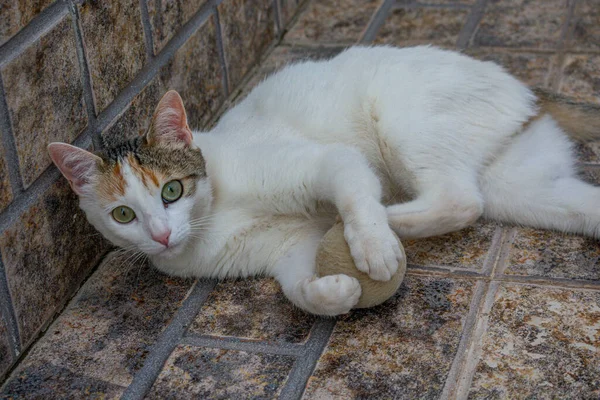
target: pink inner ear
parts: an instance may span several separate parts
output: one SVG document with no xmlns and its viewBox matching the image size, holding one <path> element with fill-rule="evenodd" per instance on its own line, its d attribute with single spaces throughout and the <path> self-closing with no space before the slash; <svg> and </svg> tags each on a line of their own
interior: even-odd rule
<svg viewBox="0 0 600 400">
<path fill-rule="evenodd" d="M 83 186 L 89 183 L 90 179 L 96 172 L 101 159 L 97 156 L 82 149 L 63 143 L 51 143 L 48 147 L 49 154 L 54 163 L 69 182 L 74 191 L 78 194 L 82 194 L 82 190 Z"/>
<path fill-rule="evenodd" d="M 163 97 L 159 103 L 155 115 L 154 130 L 154 134 L 159 141 L 172 142 L 183 142 L 187 145 L 192 144 L 192 134 L 188 126 L 186 114 L 182 99 L 176 91 L 169 91 Z"/>
</svg>

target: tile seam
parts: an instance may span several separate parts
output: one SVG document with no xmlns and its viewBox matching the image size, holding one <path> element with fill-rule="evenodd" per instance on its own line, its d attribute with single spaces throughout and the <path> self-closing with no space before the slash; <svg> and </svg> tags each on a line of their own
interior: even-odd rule
<svg viewBox="0 0 600 400">
<path fill-rule="evenodd" d="M 227 337 L 223 337 L 208 335 L 186 334 L 179 343 L 183 345 L 189 345 L 197 347 L 205 347 L 230 350 L 242 351 L 256 353 L 262 353 L 278 355 L 293 356 L 299 356 L 303 354 L 304 350 L 304 345 L 300 344 L 287 343 L 283 342 L 268 342 L 260 340 L 249 340 L 241 338 Z"/>
<path fill-rule="evenodd" d="M 20 336 L 17 319 L 10 292 L 3 260 L 0 253 L 0 316 L 4 321 L 7 328 L 10 341 L 10 348 L 13 358 L 12 363 L 14 364 L 18 359 L 21 353 Z"/>
<path fill-rule="evenodd" d="M 480 23 L 484 15 L 488 0 L 479 0 L 471 7 L 471 12 L 468 17 L 460 32 L 456 43 L 456 47 L 460 50 L 466 49 L 470 44 L 472 40 L 476 33 Z"/>
<path fill-rule="evenodd" d="M 230 82 L 229 69 L 227 63 L 223 38 L 223 34 L 218 7 L 214 7 L 213 11 L 215 23 L 215 27 L 217 47 L 218 54 L 222 72 L 223 75 L 222 80 L 222 88 L 224 92 L 225 97 L 230 96 Z M 215 114 L 219 115 L 219 111 Z"/>
<path fill-rule="evenodd" d="M 392 9 L 395 4 L 395 0 L 384 0 L 382 3 L 373 14 L 366 27 L 360 36 L 357 42 L 359 44 L 368 44 L 372 43 L 380 29 L 384 25 L 385 21 L 390 14 Z"/>
<path fill-rule="evenodd" d="M 143 29 L 147 60 L 150 62 L 154 57 L 154 42 L 152 34 L 153 29 L 151 24 L 147 2 L 147 0 L 139 0 L 141 16 L 141 21 Z"/>
<path fill-rule="evenodd" d="M 475 6 L 473 4 L 462 3 L 448 4 L 423 3 L 411 3 L 409 4 L 395 3 L 392 8 L 395 10 L 400 9 L 447 9 L 464 10 L 468 10 Z"/>
<path fill-rule="evenodd" d="M 557 66 L 554 71 L 551 71 L 553 75 L 549 79 L 549 86 L 551 90 L 559 91 L 562 80 L 568 49 L 567 47 L 570 40 L 570 34 L 573 30 L 571 24 L 578 1 L 579 0 L 569 0 L 567 14 L 564 24 L 561 28 L 561 34 L 557 45 L 556 58 L 556 64 Z"/>
<path fill-rule="evenodd" d="M 277 37 L 280 38 L 283 34 L 284 33 L 282 21 L 283 21 L 281 13 L 282 6 L 281 8 L 280 4 L 280 0 L 272 0 L 272 3 L 275 11 L 274 14 L 275 21 L 277 33 Z"/>
<path fill-rule="evenodd" d="M 184 301 L 171 321 L 153 344 L 141 368 L 134 376 L 132 381 L 123 394 L 121 399 L 143 399 L 151 389 L 163 368 L 165 363 L 184 335 L 216 284 L 214 280 L 204 280 L 196 282 L 190 294 Z"/>
<path fill-rule="evenodd" d="M 24 185 L 20 170 L 20 165 L 17 148 L 12 128 L 12 125 L 7 103 L 2 75 L 0 72 L 0 139 L 4 152 L 4 159 L 6 163 L 8 178 L 13 197 L 11 202 L 16 201 L 20 194 L 24 192 Z"/>
</svg>

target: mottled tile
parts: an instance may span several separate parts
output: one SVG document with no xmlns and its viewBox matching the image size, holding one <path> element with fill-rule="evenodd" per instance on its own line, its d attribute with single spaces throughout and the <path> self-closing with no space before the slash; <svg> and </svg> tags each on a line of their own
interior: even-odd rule
<svg viewBox="0 0 600 400">
<path fill-rule="evenodd" d="M 155 109 L 161 97 L 166 91 L 161 83 L 159 78 L 154 78 L 133 100 L 128 106 L 126 110 L 102 133 L 103 140 L 107 147 L 114 143 L 119 143 L 127 139 L 139 136 L 145 134 L 150 124 Z"/>
<path fill-rule="evenodd" d="M 79 210 L 77 197 L 72 191 L 65 180 L 61 178 L 34 204 L 20 215 L 16 222 L 0 236 L 0 249 L 20 332 L 23 348 L 27 345 L 64 305 L 109 247 L 107 242 L 99 236 L 87 221 L 83 212 Z"/>
<path fill-rule="evenodd" d="M 567 55 L 564 66 L 560 88 L 560 92 L 569 96 L 573 97 L 579 101 L 600 103 L 600 55 Z"/>
<path fill-rule="evenodd" d="M 295 24 L 285 36 L 286 42 L 308 44 L 331 43 L 351 44 L 357 42 L 366 28 L 373 14 L 382 3 L 382 0 L 322 0 L 311 2 Z"/>
<path fill-rule="evenodd" d="M 201 9 L 201 7 L 208 2 L 205 0 L 145 0 L 147 3 L 148 11 L 152 28 L 152 34 L 154 46 L 154 53 L 157 54 L 164 46 L 185 23 L 189 21 L 192 16 Z"/>
<path fill-rule="evenodd" d="M 569 44 L 572 49 L 577 50 L 600 50 L 600 1 L 596 0 L 579 0 L 576 6 L 572 22 L 573 26 L 573 32 L 571 40 Z"/>
<path fill-rule="evenodd" d="M 133 376 L 141 367 L 151 347 L 172 318 L 189 291 L 193 281 L 169 277 L 140 262 L 132 263 L 131 254 L 119 255 L 115 253 L 110 255 L 86 283 L 71 304 L 49 328 L 43 337 L 37 342 L 14 374 L 10 384 L 38 393 L 51 386 L 66 391 L 79 380 L 95 382 L 103 381 L 111 388 L 117 388 L 121 391 L 131 383 Z M 63 377 L 59 374 L 55 377 L 52 371 L 70 371 L 76 375 Z M 36 377 L 40 374 L 48 376 L 42 381 Z"/>
<path fill-rule="evenodd" d="M 528 0 L 491 0 L 488 6 L 474 38 L 474 45 L 481 46 L 517 47 L 548 49 L 554 49 L 558 47 L 562 29 L 568 14 L 568 0 L 544 0 L 543 5 L 539 2 Z"/>
<path fill-rule="evenodd" d="M 120 387 L 98 379 L 94 379 L 83 375 L 78 371 L 73 371 L 62 367 L 44 363 L 35 363 L 21 369 L 8 380 L 0 392 L 0 396 L 4 399 L 43 399 L 47 400 L 54 399 L 118 399 L 124 391 L 125 387 Z"/>
<path fill-rule="evenodd" d="M 297 0 L 277 0 L 279 3 L 280 16 L 282 25 L 282 27 L 286 27 L 290 23 L 291 19 L 295 16 L 296 12 L 298 9 L 299 5 Z"/>
<path fill-rule="evenodd" d="M 8 168 L 7 161 L 4 155 L 4 148 L 0 143 L 0 212 L 9 204 L 13 201 L 13 195 L 11 186 L 9 181 Z M 0 128 L 0 130 L 0 136 L 2 133 Z"/>
<path fill-rule="evenodd" d="M 12 364 L 14 360 L 13 353 L 11 349 L 11 339 L 3 316 L 0 311 L 0 382 L 2 382 L 4 375 Z"/>
<path fill-rule="evenodd" d="M 396 5 L 434 5 L 455 6 L 459 6 L 472 5 L 476 3 L 476 0 L 396 0 Z"/>
<path fill-rule="evenodd" d="M 494 235 L 498 227 L 495 223 L 479 222 L 477 224 L 462 230 L 441 236 L 424 239 L 402 240 L 406 253 L 407 259 L 411 265 L 430 266 L 443 266 L 455 268 L 463 268 L 473 270 L 482 270 L 485 261 L 491 248 Z"/>
<path fill-rule="evenodd" d="M 262 279 L 258 280 L 246 279 L 248 280 L 226 281 L 218 284 L 205 303 L 201 311 L 189 329 L 189 333 L 237 337 L 257 340 L 287 342 L 305 342 L 315 318 L 295 307 L 283 294 L 278 284 L 273 279 Z"/>
<path fill-rule="evenodd" d="M 204 398 L 219 399 L 268 399 L 277 398 L 292 367 L 294 359 L 286 356 L 250 353 L 239 351 L 216 349 L 199 348 L 188 346 L 179 346 L 172 353 L 147 398 L 152 399 Z"/>
<path fill-rule="evenodd" d="M 508 267 L 505 273 L 509 275 L 522 275 L 552 278 L 561 278 L 591 280 L 600 280 L 600 243 L 595 239 L 572 235 L 568 235 L 546 230 L 538 230 L 526 228 L 519 228 L 512 244 L 508 261 Z"/>
<path fill-rule="evenodd" d="M 309 382 L 304 399 L 341 398 L 347 399 L 354 398 L 366 399 L 377 398 L 438 398 L 443 388 L 447 374 L 455 356 L 473 292 L 474 283 L 450 279 L 407 276 L 400 289 L 392 299 L 380 306 L 371 309 L 359 310 L 339 319 L 328 344 Z"/>
<path fill-rule="evenodd" d="M 385 22 L 379 31 L 375 39 L 375 44 L 392 44 L 398 46 L 408 46 L 422 44 L 431 44 L 451 48 L 455 46 L 460 32 L 469 14 L 469 10 L 445 8 L 440 9 L 434 8 L 395 8 L 388 16 Z"/>
<path fill-rule="evenodd" d="M 26 187 L 32 183 L 51 163 L 46 150 L 47 144 L 53 141 L 72 142 L 87 124 L 87 118 L 84 106 L 83 94 L 75 44 L 75 38 L 70 17 L 66 17 L 46 34 L 1 69 L 4 82 L 9 115 L 12 122 L 21 173 Z"/>
<path fill-rule="evenodd" d="M 126 0 L 100 1 L 86 0 L 79 8 L 81 22 L 97 111 L 101 112 L 112 102 L 119 92 L 129 84 L 144 64 L 146 57 L 140 6 L 139 0 Z"/>
<path fill-rule="evenodd" d="M 219 108 L 225 99 L 223 84 L 223 73 L 219 59 L 218 49 L 216 39 L 216 30 L 214 17 L 211 17 L 175 54 L 168 64 L 161 69 L 160 74 L 161 83 L 164 90 L 174 89 L 178 91 L 182 97 L 185 105 L 189 124 L 192 129 L 198 129 L 203 127 Z"/>
<path fill-rule="evenodd" d="M 500 288 L 489 316 L 488 330 L 484 335 L 482 353 L 469 394 L 469 398 L 501 399 L 510 398 L 596 399 L 600 397 L 600 304 L 600 293 L 515 285 Z"/>
<path fill-rule="evenodd" d="M 509 72 L 518 78 L 523 82 L 531 86 L 547 86 L 549 79 L 549 74 L 551 66 L 556 62 L 556 56 L 548 54 L 524 53 L 505 52 L 493 49 L 468 49 L 465 53 L 478 59 L 485 61 L 492 61 L 502 66 Z"/>
<path fill-rule="evenodd" d="M 51 4 L 54 0 L 0 0 L 0 14 L 3 18 L 0 18 L 0 45 L 4 44 L 10 38 L 24 27 L 47 6 Z"/>
<path fill-rule="evenodd" d="M 255 1 L 241 0 L 230 0 L 220 4 L 218 8 L 223 36 L 223 43 L 229 76 L 230 89 L 237 87 L 248 71 L 258 63 L 263 53 L 275 38 L 275 11 L 272 0 L 259 0 Z"/>
</svg>

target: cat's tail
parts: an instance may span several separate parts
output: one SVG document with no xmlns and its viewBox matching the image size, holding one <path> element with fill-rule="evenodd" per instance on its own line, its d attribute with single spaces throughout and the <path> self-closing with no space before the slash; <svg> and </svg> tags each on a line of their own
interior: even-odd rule
<svg viewBox="0 0 600 400">
<path fill-rule="evenodd" d="M 537 104 L 539 108 L 538 117 L 547 113 L 551 115 L 561 128 L 565 130 L 569 135 L 578 140 L 585 141 L 596 140 L 600 139 L 600 105 L 588 103 L 583 103 L 575 101 L 571 98 L 540 88 L 532 88 L 532 90 L 537 97 Z"/>
</svg>

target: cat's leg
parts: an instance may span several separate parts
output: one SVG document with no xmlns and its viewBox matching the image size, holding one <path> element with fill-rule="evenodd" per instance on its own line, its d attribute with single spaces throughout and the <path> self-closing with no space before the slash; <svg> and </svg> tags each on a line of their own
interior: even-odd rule
<svg viewBox="0 0 600 400">
<path fill-rule="evenodd" d="M 270 272 L 280 284 L 285 295 L 292 303 L 304 310 L 313 314 L 328 316 L 334 316 L 346 313 L 357 303 L 361 293 L 360 283 L 355 278 L 341 274 L 317 278 L 315 274 L 315 263 L 318 246 L 323 235 L 314 235 L 298 242 L 278 261 Z"/>
</svg>

